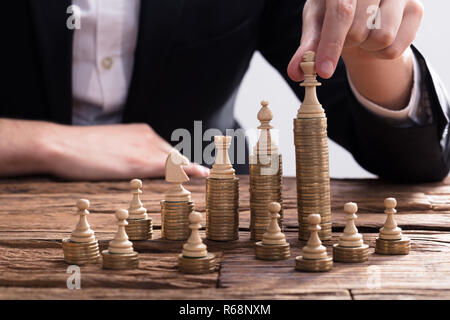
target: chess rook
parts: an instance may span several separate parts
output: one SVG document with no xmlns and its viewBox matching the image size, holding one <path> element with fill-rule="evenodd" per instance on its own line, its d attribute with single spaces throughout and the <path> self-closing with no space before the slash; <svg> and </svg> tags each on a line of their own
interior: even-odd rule
<svg viewBox="0 0 450 320">
<path fill-rule="evenodd" d="M 132 195 L 132 199 L 129 208 L 128 207 L 129 217 L 127 220 L 128 224 L 125 228 L 130 240 L 136 241 L 137 240 L 147 240 L 152 238 L 152 219 L 148 217 L 147 210 L 143 205 L 141 201 L 140 196 L 142 193 L 142 181 L 138 179 L 133 179 L 130 183 L 130 188 Z"/>
<path fill-rule="evenodd" d="M 90 205 L 89 201 L 85 199 L 79 199 L 76 204 L 78 211 L 79 220 L 69 239 L 62 239 L 62 245 L 65 263 L 79 265 L 93 263 L 97 263 L 100 256 L 98 242 L 95 237 L 94 232 L 91 228 L 87 220 L 87 216 L 89 213 L 88 209 Z"/>
<path fill-rule="evenodd" d="M 125 228 L 128 223 L 126 220 L 129 216 L 128 211 L 124 209 L 120 209 L 116 211 L 116 216 L 118 229 L 114 239 L 109 242 L 109 246 L 107 250 L 102 251 L 103 263 L 103 268 L 108 269 L 134 269 L 138 268 L 139 262 L 138 257 L 138 253 L 134 251 L 132 242 L 129 239 Z"/>
<path fill-rule="evenodd" d="M 182 183 L 189 181 L 189 178 L 182 167 L 189 165 L 189 161 L 187 158 L 180 154 L 178 150 L 173 150 L 167 157 L 165 168 L 166 177 L 165 178 L 167 182 L 171 183 L 171 187 L 165 194 L 165 199 L 161 201 L 161 235 L 163 239 L 170 240 L 184 240 L 188 239 L 190 233 L 189 224 L 189 216 L 194 210 L 194 204 L 191 198 L 191 193 L 183 187 Z"/>
<path fill-rule="evenodd" d="M 377 254 L 390 255 L 405 255 L 409 254 L 411 248 L 410 239 L 403 236 L 401 228 L 398 227 L 394 216 L 397 212 L 395 208 L 397 204 L 396 198 L 387 198 L 384 200 L 385 212 L 387 217 L 383 227 L 380 229 L 379 236 L 376 240 L 376 246 L 375 251 Z"/>
<path fill-rule="evenodd" d="M 260 135 L 258 141 L 253 149 L 253 154 L 249 156 L 250 172 L 250 231 L 252 240 L 261 240 L 270 220 L 268 213 L 268 205 L 272 202 L 277 202 L 282 206 L 282 156 L 279 154 L 277 145 L 272 140 L 270 129 L 274 128 L 269 124 L 273 117 L 267 101 L 261 101 L 262 107 L 258 113 L 257 117 L 260 122 Z M 278 224 L 282 227 L 282 222 L 283 212 L 281 208 Z"/>
<path fill-rule="evenodd" d="M 228 154 L 228 149 L 231 143 L 231 136 L 216 136 L 214 140 L 216 147 L 216 158 L 209 176 L 206 180 L 206 239 L 218 241 L 230 241 L 238 239 L 239 219 L 239 179 L 235 176 L 235 172 L 231 164 Z"/>
<path fill-rule="evenodd" d="M 296 256 L 296 270 L 300 271 L 315 272 L 322 272 L 331 270 L 333 265 L 333 261 L 331 257 L 328 257 L 326 249 L 323 245 L 319 237 L 320 225 L 321 219 L 320 215 L 316 214 L 312 214 L 308 216 L 308 220 L 310 235 L 307 244 L 303 249 L 302 256 Z"/>
<path fill-rule="evenodd" d="M 194 211 L 189 216 L 191 233 L 187 242 L 183 246 L 182 252 L 178 257 L 178 267 L 180 272 L 190 274 L 200 274 L 212 272 L 215 270 L 216 264 L 216 259 L 214 254 L 208 253 L 206 245 L 202 241 L 199 231 L 201 227 L 201 221 L 202 217 L 200 213 Z"/>
<path fill-rule="evenodd" d="M 333 245 L 333 260 L 337 262 L 356 263 L 364 262 L 368 260 L 369 252 L 369 246 L 363 243 L 363 238 L 356 227 L 355 220 L 357 217 L 356 213 L 358 209 L 357 204 L 352 202 L 344 204 L 344 211 L 346 215 L 347 222 L 343 234 L 340 236 L 338 244 Z"/>
<path fill-rule="evenodd" d="M 296 159 L 297 199 L 298 211 L 299 233 L 299 239 L 304 240 L 309 239 L 308 222 L 308 216 L 311 214 L 319 213 L 321 217 L 321 229 L 319 233 L 320 239 L 325 240 L 331 239 L 331 218 L 330 195 L 329 160 L 327 136 L 327 119 L 324 110 L 319 102 L 317 98 L 316 87 L 322 85 L 316 80 L 315 61 L 315 55 L 313 51 L 305 53 L 301 67 L 305 75 L 305 81 L 299 85 L 305 87 L 305 97 L 298 111 L 297 117 L 294 121 L 294 139 Z"/>
<path fill-rule="evenodd" d="M 263 235 L 262 241 L 255 243 L 255 254 L 258 259 L 267 260 L 282 260 L 290 258 L 290 245 L 286 241 L 285 235 L 281 231 L 278 222 L 280 216 L 279 213 L 281 210 L 281 205 L 277 202 L 271 202 L 268 206 L 270 221 L 266 231 Z"/>
</svg>

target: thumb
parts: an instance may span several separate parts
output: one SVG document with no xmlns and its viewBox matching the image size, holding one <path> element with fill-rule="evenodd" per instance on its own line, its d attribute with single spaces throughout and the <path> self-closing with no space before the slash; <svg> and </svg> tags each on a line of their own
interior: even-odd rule
<svg viewBox="0 0 450 320">
<path fill-rule="evenodd" d="M 287 71 L 289 78 L 294 81 L 299 82 L 304 80 L 304 74 L 300 67 L 300 63 L 302 62 L 303 56 L 307 51 L 315 51 L 316 53 L 320 41 L 322 25 L 325 13 L 325 2 L 321 0 L 309 1 L 304 6 L 303 13 L 302 34 L 299 48 L 297 50 L 293 56 L 288 66 Z"/>
<path fill-rule="evenodd" d="M 205 177 L 209 176 L 210 170 L 209 168 L 202 166 L 196 163 L 190 163 L 189 165 L 184 168 L 186 173 L 190 176 L 193 177 Z"/>
</svg>

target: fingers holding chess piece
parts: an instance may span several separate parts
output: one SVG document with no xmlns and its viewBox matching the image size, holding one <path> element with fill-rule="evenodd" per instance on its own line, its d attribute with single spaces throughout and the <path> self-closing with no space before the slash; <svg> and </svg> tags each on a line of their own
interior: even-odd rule
<svg viewBox="0 0 450 320">
<path fill-rule="evenodd" d="M 132 195 L 132 199 L 128 208 L 129 216 L 127 220 L 128 224 L 126 227 L 126 231 L 129 237 L 129 239 L 134 241 L 139 240 L 147 240 L 152 238 L 152 219 L 148 215 L 147 210 L 144 206 L 140 198 L 142 191 L 143 184 L 141 180 L 137 179 L 130 180 L 130 188 Z"/>
<path fill-rule="evenodd" d="M 380 230 L 379 236 L 376 240 L 376 246 L 375 251 L 377 254 L 390 255 L 405 255 L 409 254 L 411 246 L 409 238 L 403 236 L 401 228 L 398 227 L 394 216 L 397 212 L 395 208 L 397 204 L 396 198 L 387 198 L 384 200 L 385 210 L 385 214 L 387 214 L 386 220 L 383 226 Z"/>
<path fill-rule="evenodd" d="M 358 209 L 357 204 L 352 202 L 344 204 L 344 211 L 346 215 L 347 222 L 343 233 L 339 239 L 339 243 L 333 246 L 333 260 L 339 262 L 357 263 L 367 261 L 369 252 L 369 246 L 363 243 L 363 239 L 361 234 L 358 231 L 355 224 L 355 220 L 357 217 L 356 213 Z"/>
<path fill-rule="evenodd" d="M 214 254 L 208 253 L 207 248 L 200 237 L 199 230 L 201 227 L 201 221 L 202 217 L 200 213 L 195 211 L 190 214 L 189 219 L 190 223 L 189 227 L 191 230 L 191 234 L 186 244 L 184 244 L 182 252 L 178 257 L 178 267 L 180 272 L 190 274 L 200 274 L 212 272 L 216 269 L 216 258 Z"/>
<path fill-rule="evenodd" d="M 322 244 L 318 234 L 321 228 L 320 226 L 321 218 L 319 214 L 311 214 L 308 216 L 308 220 L 310 235 L 307 244 L 303 249 L 302 256 L 296 257 L 296 270 L 302 271 L 315 272 L 322 272 L 331 270 L 333 265 L 332 257 L 328 257 L 326 249 Z"/>
<path fill-rule="evenodd" d="M 65 262 L 69 264 L 74 264 L 79 265 L 98 262 L 100 255 L 98 243 L 95 237 L 94 232 L 91 228 L 87 220 L 87 216 L 89 213 L 88 209 L 90 205 L 89 201 L 85 199 L 79 199 L 76 204 L 78 211 L 79 220 L 69 239 L 63 239 L 62 244 Z"/>
<path fill-rule="evenodd" d="M 116 216 L 118 229 L 115 235 L 114 239 L 109 242 L 109 246 L 107 250 L 102 251 L 103 261 L 103 268 L 108 269 L 133 269 L 138 268 L 139 261 L 138 258 L 138 253 L 134 251 L 132 242 L 128 240 L 128 236 L 126 232 L 125 228 L 128 223 L 126 220 L 129 215 L 128 211 L 124 209 L 120 209 L 116 211 Z"/>
<path fill-rule="evenodd" d="M 277 202 L 273 202 L 269 204 L 268 209 L 270 217 L 270 221 L 266 231 L 263 235 L 262 241 L 255 243 L 255 254 L 258 259 L 267 260 L 282 260 L 290 258 L 290 245 L 286 241 L 285 235 L 282 233 L 280 228 L 278 224 L 278 220 L 280 216 L 279 213 L 281 210 L 281 205 Z"/>
</svg>

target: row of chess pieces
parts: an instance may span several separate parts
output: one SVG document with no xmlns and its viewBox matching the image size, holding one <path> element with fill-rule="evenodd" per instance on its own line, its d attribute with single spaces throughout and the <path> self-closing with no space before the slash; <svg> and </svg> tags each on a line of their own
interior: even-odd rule
<svg viewBox="0 0 450 320">
<path fill-rule="evenodd" d="M 147 216 L 147 212 L 140 199 L 142 181 L 135 179 L 130 182 L 133 196 L 128 210 L 120 209 L 116 211 L 117 225 L 117 231 L 108 248 L 100 253 L 97 239 L 87 220 L 89 201 L 85 199 L 78 200 L 77 204 L 79 220 L 69 239 L 63 239 L 62 246 L 66 263 L 80 265 L 90 263 L 98 263 L 102 256 L 102 264 L 105 269 L 133 269 L 139 267 L 139 258 L 127 234 L 126 228 L 131 220 L 129 211 L 140 214 L 142 218 L 152 220 Z M 319 237 L 321 218 L 319 214 L 309 214 L 308 221 L 310 234 L 307 244 L 303 248 L 301 256 L 296 257 L 296 269 L 300 271 L 310 271 L 315 272 L 332 270 L 333 261 L 351 263 L 358 263 L 367 261 L 369 256 L 369 246 L 363 242 L 363 238 L 355 225 L 356 213 L 358 209 L 356 203 L 350 202 L 344 205 L 347 223 L 344 230 L 337 244 L 333 245 L 333 257 L 329 257 Z M 216 258 L 214 254 L 208 252 L 206 246 L 203 242 L 200 235 L 202 216 L 199 212 L 193 211 L 189 214 L 189 227 L 191 231 L 188 239 L 178 257 L 178 267 L 181 272 L 195 274 L 213 272 L 216 267 Z M 255 243 L 255 258 L 266 260 L 282 260 L 290 258 L 290 246 L 278 223 L 281 206 L 278 202 L 272 202 L 268 206 L 269 223 L 261 241 Z M 395 255 L 408 254 L 411 246 L 408 238 L 404 237 L 394 218 L 397 203 L 394 198 L 387 198 L 384 202 L 387 217 L 376 241 L 375 253 L 380 254 Z"/>
</svg>

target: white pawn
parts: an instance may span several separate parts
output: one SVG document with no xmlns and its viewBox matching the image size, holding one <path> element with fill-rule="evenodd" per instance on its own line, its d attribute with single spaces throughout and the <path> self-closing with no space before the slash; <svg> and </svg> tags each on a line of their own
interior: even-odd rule
<svg viewBox="0 0 450 320">
<path fill-rule="evenodd" d="M 133 196 L 128 209 L 129 215 L 129 219 L 147 219 L 148 217 L 147 211 L 140 199 L 140 194 L 142 194 L 142 190 L 141 189 L 143 185 L 141 180 L 137 179 L 133 179 L 130 183 L 130 188 L 132 192 Z"/>
<path fill-rule="evenodd" d="M 344 247 L 361 247 L 363 244 L 363 237 L 358 231 L 355 224 L 355 220 L 357 217 L 356 213 L 358 209 L 357 204 L 352 202 L 344 204 L 344 209 L 346 216 L 347 222 L 343 233 L 339 239 L 339 246 Z"/>
<path fill-rule="evenodd" d="M 118 230 L 113 240 L 109 242 L 109 246 L 108 251 L 110 253 L 122 254 L 127 253 L 133 253 L 133 244 L 128 239 L 127 234 L 125 230 L 125 226 L 128 225 L 127 219 L 129 215 L 127 210 L 123 209 L 116 210 L 116 216 L 117 220 Z"/>
<path fill-rule="evenodd" d="M 91 228 L 87 220 L 87 216 L 89 213 L 88 209 L 90 205 L 89 201 L 85 199 L 81 199 L 77 201 L 76 205 L 78 209 L 79 220 L 74 231 L 71 234 L 70 240 L 73 242 L 86 243 L 91 242 L 96 240 L 95 237 L 94 232 Z"/>
<path fill-rule="evenodd" d="M 206 245 L 203 243 L 199 233 L 199 229 L 201 228 L 201 224 L 200 224 L 202 217 L 200 213 L 194 211 L 189 215 L 189 219 L 190 223 L 189 227 L 191 230 L 191 234 L 186 242 L 183 246 L 182 255 L 184 257 L 193 258 L 197 258 L 206 257 L 208 254 Z"/>
<path fill-rule="evenodd" d="M 379 238 L 383 240 L 399 240 L 403 237 L 401 228 L 398 227 L 395 219 L 393 215 L 397 212 L 395 208 L 397 204 L 396 198 L 386 198 L 384 201 L 385 211 L 384 211 L 387 215 L 387 217 L 383 227 L 380 230 Z"/>
<path fill-rule="evenodd" d="M 308 216 L 309 230 L 311 231 L 309 239 L 306 246 L 303 249 L 303 258 L 306 259 L 316 260 L 321 259 L 326 259 L 327 255 L 326 248 L 323 246 L 318 234 L 321 229 L 320 225 L 321 219 L 320 214 L 311 214 Z"/>
<path fill-rule="evenodd" d="M 262 244 L 265 245 L 282 245 L 286 244 L 286 240 L 285 235 L 281 232 L 281 228 L 279 227 L 278 220 L 280 217 L 281 205 L 276 202 L 271 202 L 268 207 L 270 214 L 271 219 L 268 227 L 266 231 L 263 235 Z"/>
</svg>

